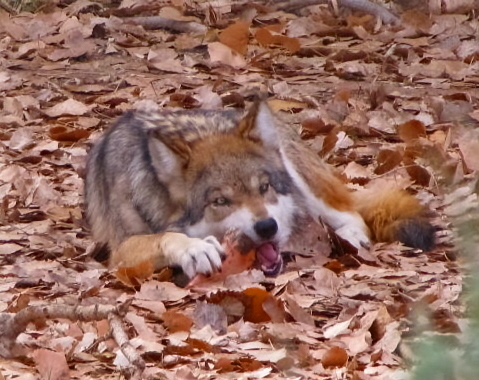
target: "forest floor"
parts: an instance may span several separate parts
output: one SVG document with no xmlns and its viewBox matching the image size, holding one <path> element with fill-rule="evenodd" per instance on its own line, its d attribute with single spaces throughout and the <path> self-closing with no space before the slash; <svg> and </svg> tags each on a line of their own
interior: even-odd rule
<svg viewBox="0 0 479 380">
<path fill-rule="evenodd" d="M 42 13 L 10 15 L 0 10 L 0 331 L 0 379 L 112 379 L 136 377 L 163 379 L 410 379 L 410 368 L 419 360 L 413 345 L 422 332 L 441 334 L 460 333 L 465 307 L 460 301 L 463 278 L 450 222 L 474 205 L 474 180 L 479 170 L 479 59 L 478 20 L 462 9 L 445 9 L 450 13 L 430 15 L 428 11 L 393 9 L 401 17 L 398 25 L 384 25 L 372 16 L 313 4 L 296 15 L 261 5 L 239 5 L 231 0 L 212 2 L 174 0 L 170 2 L 124 1 L 119 8 L 105 8 L 99 3 L 81 0 L 66 6 L 51 6 Z M 199 108 L 247 107 L 257 92 L 268 93 L 271 107 L 329 163 L 337 168 L 350 188 L 393 185 L 411 192 L 432 210 L 432 222 L 437 228 L 437 247 L 427 254 L 398 244 L 376 244 L 370 251 L 353 249 L 332 243 L 321 226 L 305 226 L 305 234 L 292 241 L 285 271 L 274 278 L 265 278 L 261 271 L 251 270 L 188 288 L 179 288 L 159 274 L 132 285 L 89 257 L 93 244 L 83 216 L 83 181 L 86 155 L 92 143 L 123 112 L 149 100 L 168 108 Z M 186 25 L 186 31 L 150 30 L 125 21 L 125 17 L 155 14 L 174 21 L 174 28 Z"/>
</svg>

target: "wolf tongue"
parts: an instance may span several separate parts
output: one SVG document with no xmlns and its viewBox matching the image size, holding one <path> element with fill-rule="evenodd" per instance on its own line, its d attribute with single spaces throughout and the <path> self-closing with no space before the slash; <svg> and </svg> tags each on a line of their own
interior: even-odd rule
<svg viewBox="0 0 479 380">
<path fill-rule="evenodd" d="M 267 267 L 271 266 L 277 262 L 278 260 L 278 253 L 273 244 L 269 243 L 267 243 L 262 245 L 257 248 L 257 257 L 261 264 Z"/>
</svg>

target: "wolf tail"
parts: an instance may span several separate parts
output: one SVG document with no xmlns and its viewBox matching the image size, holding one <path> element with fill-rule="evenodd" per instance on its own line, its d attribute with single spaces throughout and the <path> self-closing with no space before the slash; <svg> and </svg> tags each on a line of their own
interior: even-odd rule
<svg viewBox="0 0 479 380">
<path fill-rule="evenodd" d="M 431 224 L 424 208 L 415 197 L 403 190 L 394 188 L 376 189 L 362 191 L 356 195 L 356 206 L 358 211 L 365 221 L 370 230 L 372 241 L 388 242 L 399 241 L 407 246 L 420 249 L 424 251 L 429 251 L 435 246 L 435 227 Z"/>
</svg>

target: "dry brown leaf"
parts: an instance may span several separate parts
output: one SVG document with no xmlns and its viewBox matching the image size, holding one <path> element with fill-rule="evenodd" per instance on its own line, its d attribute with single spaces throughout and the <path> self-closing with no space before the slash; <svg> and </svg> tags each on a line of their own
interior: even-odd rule
<svg viewBox="0 0 479 380">
<path fill-rule="evenodd" d="M 337 346 L 333 346 L 325 353 L 321 359 L 321 362 L 324 368 L 339 368 L 345 366 L 348 360 L 348 355 L 345 349 Z"/>
<path fill-rule="evenodd" d="M 396 167 L 402 162 L 403 158 L 400 152 L 396 150 L 385 149 L 380 151 L 377 158 L 378 165 L 374 171 L 375 174 L 380 175 L 386 173 L 390 171 Z"/>
<path fill-rule="evenodd" d="M 289 52 L 294 53 L 298 51 L 301 47 L 301 45 L 298 38 L 294 38 L 281 35 L 275 33 L 270 30 L 272 30 L 271 25 L 267 27 L 261 28 L 256 31 L 255 36 L 256 40 L 262 45 L 266 46 L 273 45 L 278 45 L 282 46 L 288 50 Z"/>
<path fill-rule="evenodd" d="M 475 171 L 479 172 L 479 144 L 478 133 L 474 132 L 470 132 L 465 134 L 460 138 L 458 142 L 460 151 L 465 162 L 468 168 Z"/>
<path fill-rule="evenodd" d="M 323 142 L 323 144 L 322 148 L 320 152 L 320 156 L 324 157 L 325 156 L 334 149 L 338 141 L 338 133 L 337 129 L 333 129 L 330 133 L 328 133 Z"/>
<path fill-rule="evenodd" d="M 34 142 L 34 138 L 33 133 L 30 129 L 26 128 L 20 128 L 13 133 L 8 144 L 10 149 L 17 150 L 21 150 L 30 145 Z"/>
<path fill-rule="evenodd" d="M 172 49 L 165 48 L 161 49 L 149 50 L 147 59 L 149 67 L 159 70 L 168 72 L 181 73 L 191 72 L 195 70 L 193 70 L 184 66 L 178 57 L 178 54 Z"/>
<path fill-rule="evenodd" d="M 152 276 L 154 272 L 154 263 L 150 260 L 146 260 L 139 263 L 133 267 L 120 267 L 116 270 L 115 274 L 120 281 L 129 286 L 137 286 L 141 284 L 145 280 Z"/>
<path fill-rule="evenodd" d="M 188 296 L 191 293 L 187 290 L 180 288 L 173 284 L 168 282 L 160 282 L 152 280 L 142 283 L 140 291 L 136 296 L 138 299 L 152 301 L 173 302 L 178 301 Z"/>
<path fill-rule="evenodd" d="M 426 168 L 423 167 L 414 163 L 414 161 L 409 160 L 405 160 L 405 167 L 407 172 L 413 181 L 417 184 L 421 186 L 429 186 L 431 178 L 431 175 Z"/>
<path fill-rule="evenodd" d="M 224 357 L 218 359 L 215 364 L 214 368 L 220 373 L 235 372 L 250 372 L 255 371 L 262 367 L 262 363 L 260 361 L 250 358 L 246 358 L 231 359 Z"/>
<path fill-rule="evenodd" d="M 208 297 L 208 302 L 216 304 L 222 305 L 228 315 L 235 316 L 239 316 L 238 312 L 242 314 L 244 320 L 250 322 L 256 323 L 267 322 L 271 320 L 271 316 L 263 309 L 263 305 L 268 299 L 268 310 L 273 310 L 277 313 L 278 308 L 282 308 L 282 303 L 274 297 L 268 292 L 260 288 L 248 288 L 241 292 L 225 291 L 218 292 Z M 273 308 L 269 302 L 275 302 L 277 306 Z M 274 318 L 279 318 L 276 314 Z"/>
<path fill-rule="evenodd" d="M 273 99 L 273 100 L 268 101 L 268 105 L 272 108 L 272 110 L 276 112 L 281 111 L 290 111 L 294 109 L 302 109 L 307 108 L 307 104 L 303 102 L 291 100 L 289 100 Z"/>
<path fill-rule="evenodd" d="M 208 44 L 208 52 L 212 63 L 221 63 L 238 69 L 242 68 L 246 66 L 246 62 L 243 57 L 233 50 L 220 42 L 213 42 Z"/>
<path fill-rule="evenodd" d="M 85 115 L 91 108 L 80 102 L 73 99 L 68 99 L 61 103 L 56 104 L 56 105 L 49 108 L 44 111 L 46 115 L 53 118 L 55 117 L 72 115 L 76 116 Z"/>
<path fill-rule="evenodd" d="M 185 315 L 176 311 L 168 310 L 161 315 L 164 324 L 170 333 L 173 333 L 181 331 L 185 331 L 189 332 L 193 324 L 193 320 Z"/>
<path fill-rule="evenodd" d="M 287 309 L 291 315 L 297 322 L 312 326 L 315 326 L 315 323 L 313 317 L 294 300 L 294 298 L 288 295 L 286 298 Z"/>
<path fill-rule="evenodd" d="M 424 125 L 421 121 L 417 120 L 411 120 L 398 126 L 398 134 L 405 142 L 409 143 L 417 140 L 422 137 L 426 137 L 426 129 Z"/>
<path fill-rule="evenodd" d="M 331 132 L 335 125 L 327 124 L 320 118 L 309 118 L 303 120 L 301 124 L 302 129 L 301 132 L 301 137 L 305 139 L 309 139 L 321 134 L 327 134 Z"/>
<path fill-rule="evenodd" d="M 49 133 L 50 137 L 54 140 L 59 141 L 71 141 L 76 142 L 81 139 L 88 138 L 90 134 L 87 130 L 83 129 L 74 128 L 63 126 L 59 126 L 50 128 Z"/>
<path fill-rule="evenodd" d="M 39 349 L 34 351 L 33 355 L 36 365 L 38 371 L 44 379 L 57 380 L 66 380 L 70 378 L 70 373 L 68 365 L 64 353 L 60 352 L 56 352 L 45 349 Z"/>
</svg>

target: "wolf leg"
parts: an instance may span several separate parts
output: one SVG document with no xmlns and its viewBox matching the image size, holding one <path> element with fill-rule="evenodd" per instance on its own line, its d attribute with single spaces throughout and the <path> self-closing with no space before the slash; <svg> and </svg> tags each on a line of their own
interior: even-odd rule
<svg viewBox="0 0 479 380">
<path fill-rule="evenodd" d="M 183 270 L 190 278 L 198 273 L 209 274 L 220 268 L 224 251 L 221 245 L 215 237 L 209 236 L 203 239 L 195 238 L 191 238 L 182 233 L 170 232 L 148 235 L 138 235 L 132 236 L 122 243 L 117 249 L 112 252 L 109 263 L 110 268 L 115 267 L 134 267 L 144 262 L 148 262 L 152 264 L 155 270 L 169 266 L 180 266 Z"/>
<path fill-rule="evenodd" d="M 305 210 L 316 220 L 321 219 L 331 227 L 341 237 L 357 248 L 369 246 L 370 242 L 370 235 L 369 230 L 361 215 L 356 210 L 353 200 L 349 191 L 345 186 L 317 156 L 300 143 L 290 142 L 282 151 L 286 168 L 302 195 Z"/>
</svg>

